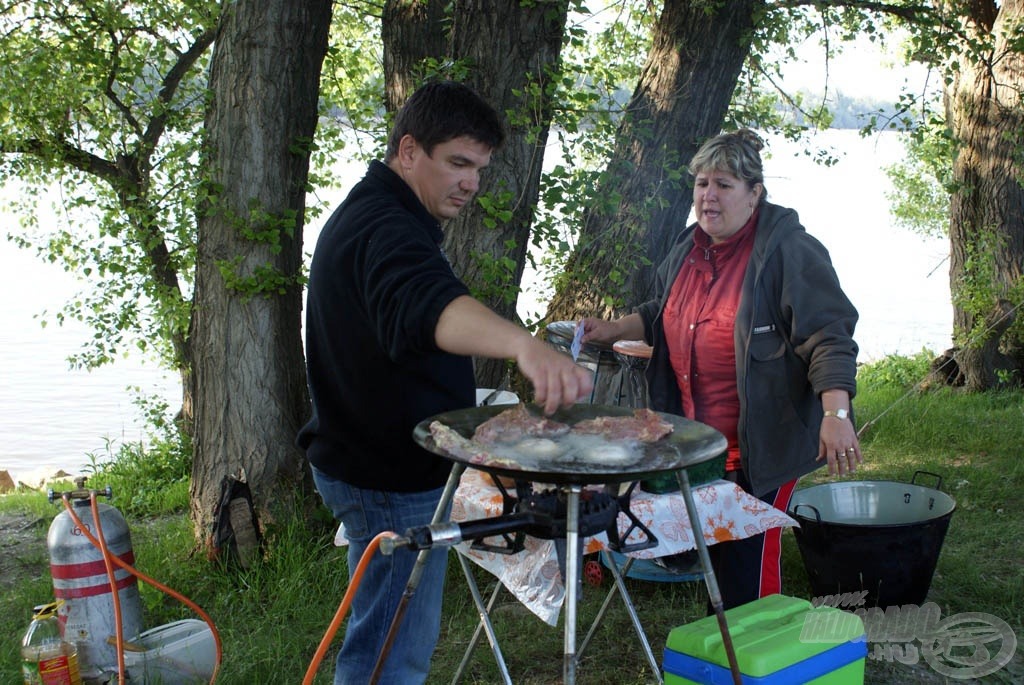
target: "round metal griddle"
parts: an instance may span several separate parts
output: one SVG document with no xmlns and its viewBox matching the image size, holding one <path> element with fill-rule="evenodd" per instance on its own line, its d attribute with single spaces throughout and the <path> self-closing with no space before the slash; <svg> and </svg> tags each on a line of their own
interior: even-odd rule
<svg viewBox="0 0 1024 685">
<path fill-rule="evenodd" d="M 587 461 L 586 457 L 571 452 L 554 457 L 519 454 L 515 460 L 508 459 L 508 449 L 493 460 L 471 461 L 449 453 L 436 445 L 429 427 L 434 420 L 444 424 L 470 440 L 478 425 L 511 407 L 505 406 L 484 406 L 441 413 L 422 421 L 414 428 L 413 439 L 427 450 L 444 457 L 482 471 L 519 480 L 536 481 L 555 484 L 576 484 L 615 483 L 643 479 L 668 471 L 675 471 L 710 460 L 723 452 L 728 443 L 721 433 L 707 425 L 674 415 L 657 412 L 660 417 L 673 425 L 673 431 L 656 442 L 643 444 L 627 458 L 612 464 Z M 571 426 L 583 420 L 609 416 L 633 416 L 633 408 L 608 405 L 577 404 L 567 408 L 560 409 L 548 418 Z M 535 406 L 532 411 L 541 413 Z"/>
</svg>

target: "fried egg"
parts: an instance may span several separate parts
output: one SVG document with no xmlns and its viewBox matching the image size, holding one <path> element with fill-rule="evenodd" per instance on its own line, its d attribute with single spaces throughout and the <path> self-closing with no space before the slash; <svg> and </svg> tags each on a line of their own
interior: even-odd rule
<svg viewBox="0 0 1024 685">
<path fill-rule="evenodd" d="M 611 443 L 606 443 L 593 446 L 586 451 L 586 460 L 598 463 L 615 463 L 623 461 L 631 457 L 632 451 L 626 447 L 622 445 Z"/>
<path fill-rule="evenodd" d="M 559 455 L 563 452 L 563 448 L 556 442 L 547 438 L 528 438 L 521 441 L 515 445 L 515 450 L 524 456 L 536 458 L 551 458 Z"/>
</svg>

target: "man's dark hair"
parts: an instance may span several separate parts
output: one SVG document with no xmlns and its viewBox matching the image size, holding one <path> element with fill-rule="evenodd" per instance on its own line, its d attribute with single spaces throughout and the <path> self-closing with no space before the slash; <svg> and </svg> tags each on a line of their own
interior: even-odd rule
<svg viewBox="0 0 1024 685">
<path fill-rule="evenodd" d="M 435 146 L 461 136 L 467 136 L 494 149 L 500 148 L 505 136 L 500 116 L 477 92 L 467 85 L 451 81 L 432 81 L 423 85 L 412 94 L 398 112 L 389 138 L 385 158 L 385 163 L 397 156 L 399 141 L 407 134 L 412 136 L 428 155 L 432 155 Z"/>
</svg>

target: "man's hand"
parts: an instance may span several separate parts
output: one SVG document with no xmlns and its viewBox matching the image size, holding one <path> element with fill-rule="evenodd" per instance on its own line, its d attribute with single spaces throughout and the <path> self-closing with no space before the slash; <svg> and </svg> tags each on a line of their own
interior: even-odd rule
<svg viewBox="0 0 1024 685">
<path fill-rule="evenodd" d="M 533 338 L 516 357 L 517 364 L 522 372 L 534 386 L 535 402 L 543 407 L 545 414 L 551 415 L 559 406 L 569 406 L 590 395 L 593 389 L 593 372 L 573 362 L 571 358 L 538 339 Z"/>
<path fill-rule="evenodd" d="M 481 303 L 469 296 L 461 296 L 452 301 L 441 313 L 435 332 L 435 339 L 439 348 L 453 354 L 501 359 L 514 359 L 522 372 L 534 386 L 536 403 L 543 406 L 546 414 L 551 414 L 560 406 L 570 406 L 593 391 L 593 373 L 574 363 L 570 357 L 560 352 L 524 328 L 501 317 Z"/>
</svg>

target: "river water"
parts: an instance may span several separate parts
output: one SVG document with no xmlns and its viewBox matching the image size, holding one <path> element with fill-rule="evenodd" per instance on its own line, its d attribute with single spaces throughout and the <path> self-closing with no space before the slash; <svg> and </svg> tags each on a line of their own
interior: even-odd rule
<svg viewBox="0 0 1024 685">
<path fill-rule="evenodd" d="M 818 167 L 792 143 L 770 141 L 765 162 L 766 184 L 770 200 L 797 209 L 805 227 L 828 247 L 843 286 L 861 314 L 856 336 L 861 348 L 861 362 L 892 354 L 913 354 L 922 350 L 941 351 L 950 345 L 952 317 L 948 283 L 948 245 L 944 239 L 925 239 L 892 226 L 885 195 L 891 187 L 882 169 L 904 156 L 897 134 L 885 133 L 863 140 L 856 132 L 832 130 L 819 135 L 817 142 L 843 152 L 843 159 L 831 168 Z M 108 366 L 91 372 L 69 370 L 66 359 L 92 335 L 79 323 L 41 327 L 40 313 L 56 311 L 82 287 L 72 276 L 5 241 L 0 241 L 0 286 L 4 292 L 0 355 L 3 381 L 0 385 L 0 470 L 9 470 L 15 479 L 31 483 L 59 468 L 74 470 L 106 456 L 106 446 L 145 438 L 129 386 L 166 399 L 173 408 L 181 400 L 178 379 L 135 355 Z M 536 313 L 547 298 L 542 284 L 526 279 L 520 313 Z M 306 230 L 306 249 L 310 252 L 328 211 Z M 348 191 L 349 186 L 320 196 L 331 208 Z M 17 217 L 0 213 L 4 234 L 17 231 Z M 355 180 L 361 173 L 362 166 L 351 167 L 347 177 Z M 18 191 L 8 186 L 5 195 Z"/>
</svg>

